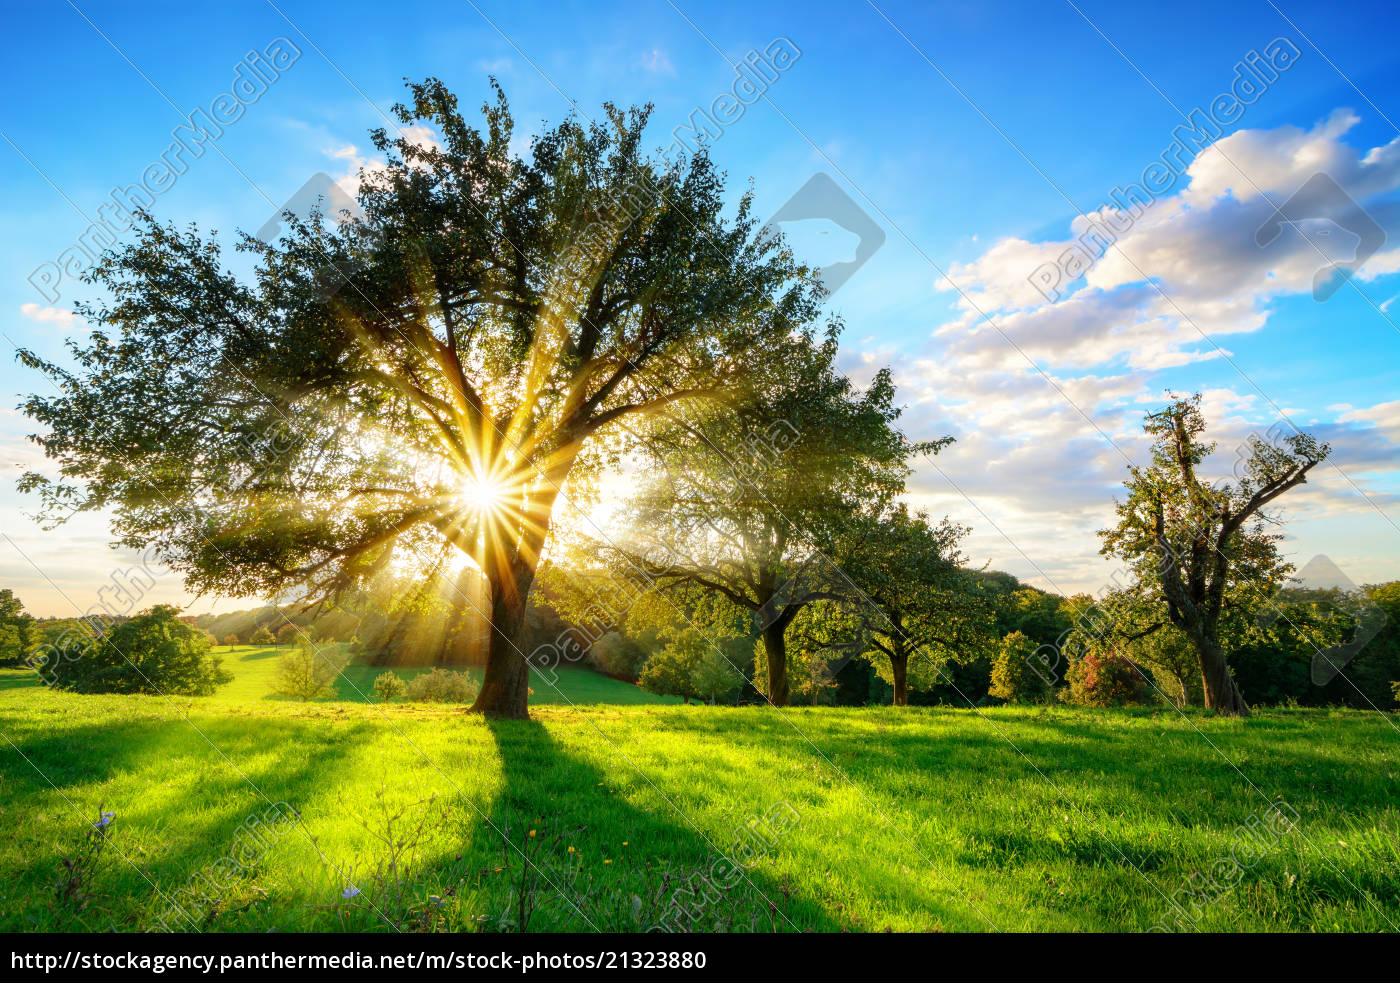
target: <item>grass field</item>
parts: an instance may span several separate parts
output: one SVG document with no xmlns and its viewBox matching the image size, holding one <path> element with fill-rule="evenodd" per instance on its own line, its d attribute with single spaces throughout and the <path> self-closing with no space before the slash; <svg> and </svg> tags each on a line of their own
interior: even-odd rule
<svg viewBox="0 0 1400 983">
<path fill-rule="evenodd" d="M 654 694 L 635 686 L 583 668 L 560 667 L 558 689 L 548 685 L 536 685 L 532 702 L 543 705 L 555 704 L 605 703 L 627 705 L 680 703 L 679 698 Z M 288 647 L 266 646 L 220 647 L 214 649 L 234 678 L 219 690 L 213 700 L 223 703 L 283 699 L 272 695 L 277 656 Z M 337 699 L 354 702 L 370 702 L 374 700 L 373 681 L 386 668 L 350 663 L 336 680 Z M 430 670 L 426 668 L 393 668 L 405 681 Z M 331 644 L 326 649 L 342 649 L 346 646 Z M 470 670 L 480 682 L 481 670 Z"/>
<path fill-rule="evenodd" d="M 1400 733 L 1377 713 L 1278 710 L 1241 722 L 1170 712 L 1009 708 L 985 712 L 913 708 L 791 709 L 592 705 L 538 708 L 533 723 L 492 723 L 440 706 L 70 696 L 14 682 L 0 677 L 0 825 L 0 908 L 6 929 L 384 930 L 643 929 L 653 926 L 738 930 L 1142 930 L 1173 923 L 1173 897 L 1195 879 L 1210 899 L 1183 906 L 1176 928 L 1387 931 L 1400 925 Z M 115 813 L 104 853 L 87 865 L 80 844 L 100 809 Z M 1274 801 L 1297 826 L 1260 835 Z M 278 823 L 268 804 L 285 802 L 300 818 Z"/>
</svg>

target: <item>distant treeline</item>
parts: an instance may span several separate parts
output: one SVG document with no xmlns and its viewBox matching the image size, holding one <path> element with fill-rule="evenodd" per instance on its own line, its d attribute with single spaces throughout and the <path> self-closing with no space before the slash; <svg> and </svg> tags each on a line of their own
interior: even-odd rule
<svg viewBox="0 0 1400 983">
<path fill-rule="evenodd" d="M 763 702 L 762 692 L 743 680 L 759 677 L 755 639 L 741 621 L 718 615 L 701 595 L 676 594 L 659 603 L 654 596 L 637 603 L 606 603 L 615 585 L 556 567 L 536 583 L 518 648 L 541 671 L 578 664 L 661 693 L 719 702 Z M 1346 596 L 1338 591 L 1286 589 L 1272 602 L 1273 619 L 1237 619 L 1232 628 L 1233 673 L 1259 703 L 1392 708 L 1400 675 L 1400 582 L 1388 582 Z M 304 635 L 314 641 L 346 643 L 358 661 L 382 666 L 484 665 L 489 628 L 473 584 L 463 578 L 424 586 L 396 583 L 378 592 L 315 608 L 267 605 L 225 613 L 180 617 L 224 645 L 290 644 Z M 1170 628 L 1148 633 L 1137 630 L 1129 611 L 1112 611 L 1085 595 L 1066 597 L 1029 586 L 1006 572 L 984 571 L 972 575 L 993 609 L 992 639 L 1022 638 L 1022 667 L 1039 667 L 1044 687 L 1023 668 L 1019 676 L 1036 699 L 1066 698 L 1087 658 L 1120 658 L 1134 668 L 1115 701 L 1201 705 L 1201 685 L 1194 661 Z M 795 703 L 857 705 L 889 703 L 892 687 L 888 663 L 843 649 L 839 631 L 821 631 L 825 616 L 797 635 L 792 657 Z M 910 663 L 910 704 L 964 706 L 1027 698 L 993 679 L 1006 645 L 975 646 L 947 657 Z M 103 633 L 129 619 L 104 617 L 97 626 L 70 619 L 32 618 L 10 591 L 0 591 L 0 666 L 19 666 L 44 646 L 62 645 L 64 639 Z M 1125 623 L 1131 641 L 1116 642 L 1102 631 L 1106 619 Z M 1320 653 L 1331 653 L 1343 672 L 1318 674 Z"/>
<path fill-rule="evenodd" d="M 489 628 L 478 578 L 465 576 L 452 580 L 441 579 L 427 586 L 399 584 L 374 596 L 363 595 L 308 609 L 300 605 L 268 606 L 195 617 L 194 624 L 209 633 L 218 644 L 239 645 L 290 643 L 303 636 L 318 642 L 349 643 L 352 654 L 367 664 L 390 666 L 453 665 L 476 666 L 485 665 Z M 570 630 L 545 600 L 538 596 L 532 600 L 526 627 L 526 654 Z"/>
</svg>

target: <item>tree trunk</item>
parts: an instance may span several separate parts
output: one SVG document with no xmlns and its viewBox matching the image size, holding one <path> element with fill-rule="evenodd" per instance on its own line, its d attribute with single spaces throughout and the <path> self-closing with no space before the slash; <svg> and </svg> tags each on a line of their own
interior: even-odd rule
<svg viewBox="0 0 1400 983">
<path fill-rule="evenodd" d="M 529 719 L 528 704 L 530 667 L 520 634 L 525 620 L 526 604 L 535 573 L 534 566 L 516 558 L 510 565 L 510 571 L 500 578 L 488 574 L 490 601 L 490 635 L 487 660 L 482 687 L 476 700 L 470 709 L 493 719 Z"/>
<path fill-rule="evenodd" d="M 506 521 L 500 519 L 484 534 L 484 547 L 477 561 L 485 576 L 490 604 L 490 632 L 485 673 L 479 695 L 469 710 L 496 719 L 529 719 L 528 702 L 531 675 L 526 640 L 521 637 L 529 595 L 549 530 L 555 501 L 580 449 L 582 439 L 564 434 L 562 449 L 553 455 L 553 465 L 542 475 L 548 489 Z M 508 534 L 508 528 L 518 520 L 526 528 L 517 541 Z"/>
<path fill-rule="evenodd" d="M 775 706 L 787 706 L 789 702 L 789 694 L 785 634 L 787 619 L 780 619 L 764 628 L 763 633 L 764 648 L 767 665 L 768 695 L 770 702 Z"/>
<path fill-rule="evenodd" d="M 908 699 L 907 681 L 908 655 L 903 650 L 903 646 L 898 644 L 895 654 L 890 655 L 894 687 L 893 706 L 908 706 Z"/>
<path fill-rule="evenodd" d="M 1229 671 L 1223 649 L 1215 639 L 1203 636 L 1194 639 L 1201 670 L 1205 706 L 1224 716 L 1248 716 L 1250 712 Z"/>
</svg>

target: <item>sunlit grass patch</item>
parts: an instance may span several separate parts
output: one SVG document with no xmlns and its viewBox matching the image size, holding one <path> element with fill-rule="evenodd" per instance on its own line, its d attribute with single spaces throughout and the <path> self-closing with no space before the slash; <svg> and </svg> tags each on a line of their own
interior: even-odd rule
<svg viewBox="0 0 1400 983">
<path fill-rule="evenodd" d="M 249 821 L 282 802 L 299 817 L 221 887 L 198 919 L 201 929 L 508 930 L 646 929 L 656 924 L 729 930 L 1147 929 L 1176 921 L 1198 929 L 1389 929 L 1400 923 L 1400 817 L 1393 802 L 1400 761 L 1390 724 L 1373 713 L 1264 710 L 1246 723 L 1164 711 L 864 709 L 541 706 L 534 722 L 489 723 L 455 709 L 429 706 L 75 696 L 30 687 L 0 690 L 0 758 L 6 838 L 0 844 L 0 918 L 9 930 L 149 928 L 166 903 L 237 849 Z M 81 909 L 63 904 L 54 891 L 60 867 L 100 808 L 115 812 L 108 849 Z M 1241 833 L 1277 802 L 1285 803 L 1298 824 L 1261 848 L 1241 849 Z M 1208 904 L 1191 905 L 1181 891 L 1234 856 L 1242 859 Z"/>
</svg>

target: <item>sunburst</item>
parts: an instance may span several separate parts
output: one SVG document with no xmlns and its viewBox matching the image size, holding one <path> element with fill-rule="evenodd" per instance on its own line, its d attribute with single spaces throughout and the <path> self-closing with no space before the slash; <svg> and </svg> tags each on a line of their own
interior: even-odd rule
<svg viewBox="0 0 1400 983">
<path fill-rule="evenodd" d="M 458 496 L 464 508 L 481 516 L 487 516 L 502 510 L 506 505 L 511 491 L 505 483 L 487 475 L 471 475 L 463 482 L 458 492 Z"/>
</svg>

